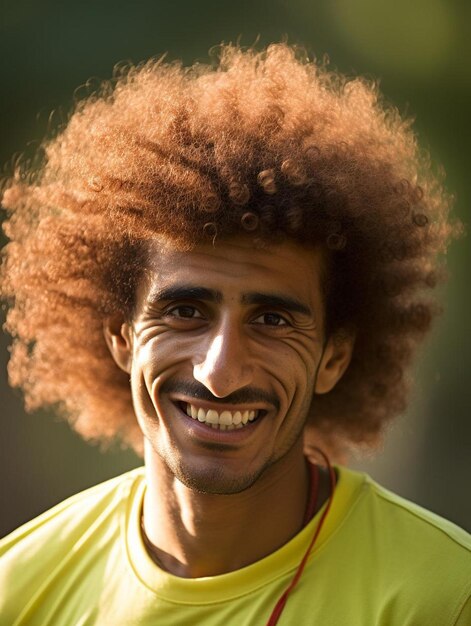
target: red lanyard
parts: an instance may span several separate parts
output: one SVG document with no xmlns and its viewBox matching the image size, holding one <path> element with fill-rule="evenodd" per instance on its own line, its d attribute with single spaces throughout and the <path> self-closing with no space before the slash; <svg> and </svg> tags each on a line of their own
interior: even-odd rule
<svg viewBox="0 0 471 626">
<path fill-rule="evenodd" d="M 299 580 L 318 536 L 329 511 L 333 497 L 336 481 L 335 473 L 331 465 L 327 456 L 319 449 L 317 450 L 323 458 L 329 471 L 331 488 L 328 501 L 318 525 L 304 556 L 299 565 L 292 580 L 277 602 L 267 623 L 267 626 L 275 626 L 277 623 L 287 601 L 289 593 L 291 592 Z M 303 524 L 307 524 L 313 516 L 318 493 L 318 482 L 319 470 L 316 465 L 310 464 L 311 474 L 311 486 L 310 491 L 311 493 Z"/>
</svg>

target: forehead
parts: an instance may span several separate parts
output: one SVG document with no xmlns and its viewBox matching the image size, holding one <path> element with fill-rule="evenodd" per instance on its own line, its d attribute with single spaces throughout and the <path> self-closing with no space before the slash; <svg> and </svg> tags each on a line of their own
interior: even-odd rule
<svg viewBox="0 0 471 626">
<path fill-rule="evenodd" d="M 321 299 L 321 290 L 324 262 L 322 250 L 318 247 L 305 247 L 288 240 L 282 243 L 258 246 L 249 238 L 239 237 L 208 243 L 196 244 L 190 251 L 183 251 L 170 242 L 150 241 L 147 253 L 148 269 L 144 289 L 147 294 L 173 284 L 181 284 L 207 287 L 220 291 L 222 295 L 233 296 L 255 290 L 262 292 L 278 292 L 301 299 L 308 304 L 317 304 Z"/>
</svg>

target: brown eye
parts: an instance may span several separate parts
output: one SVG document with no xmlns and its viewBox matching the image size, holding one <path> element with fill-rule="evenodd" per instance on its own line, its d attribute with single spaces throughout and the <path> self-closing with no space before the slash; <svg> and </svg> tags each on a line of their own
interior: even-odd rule
<svg viewBox="0 0 471 626">
<path fill-rule="evenodd" d="M 173 317 L 183 319 L 188 319 L 203 318 L 202 314 L 194 307 L 186 305 L 180 305 L 182 306 L 175 307 L 169 310 L 166 314 Z"/>
<path fill-rule="evenodd" d="M 289 323 L 279 314 L 270 312 L 267 312 L 257 317 L 254 321 L 254 323 L 259 324 L 270 326 L 285 326 Z"/>
</svg>

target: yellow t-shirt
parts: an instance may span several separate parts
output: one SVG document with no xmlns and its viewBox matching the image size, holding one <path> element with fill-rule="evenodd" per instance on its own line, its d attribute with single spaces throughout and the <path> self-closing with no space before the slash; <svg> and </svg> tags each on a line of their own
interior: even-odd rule
<svg viewBox="0 0 471 626">
<path fill-rule="evenodd" d="M 20 528 L 0 542 L 0 621 L 1 625 L 82 626 L 94 624 L 116 626 L 160 625 L 249 626 L 266 624 L 277 600 L 291 580 L 319 521 L 319 514 L 297 535 L 273 554 L 242 569 L 220 576 L 192 579 L 179 578 L 160 570 L 147 554 L 140 533 L 140 515 L 145 487 L 144 471 L 140 468 L 74 496 Z M 387 491 L 363 474 L 339 467 L 339 480 L 330 511 L 299 583 L 290 596 L 280 619 L 279 625 L 366 626 L 471 626 L 471 536 L 453 524 Z M 267 518 L 267 524 L 277 522 Z"/>
</svg>

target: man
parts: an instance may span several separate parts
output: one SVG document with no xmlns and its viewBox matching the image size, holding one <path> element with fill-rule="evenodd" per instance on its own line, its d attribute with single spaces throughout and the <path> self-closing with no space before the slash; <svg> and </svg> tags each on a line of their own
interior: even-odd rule
<svg viewBox="0 0 471 626">
<path fill-rule="evenodd" d="M 387 421 L 406 406 L 405 372 L 417 344 L 429 327 L 434 308 L 423 292 L 435 285 L 439 272 L 437 257 L 457 229 L 448 222 L 449 199 L 419 151 L 409 125 L 379 101 L 375 88 L 360 79 L 350 81 L 311 62 L 284 44 L 259 53 L 226 46 L 216 67 L 187 67 L 155 61 L 134 69 L 77 107 L 66 127 L 45 145 L 44 164 L 39 172 L 17 172 L 7 186 L 3 201 L 10 215 L 1 290 L 11 304 L 7 325 L 14 338 L 10 367 L 11 383 L 23 388 L 28 409 L 54 405 L 82 435 L 90 439 L 120 437 L 144 455 L 145 467 L 78 494 L 9 535 L 2 543 L 2 619 L 9 624 L 240 624 L 459 625 L 471 624 L 471 538 L 454 525 L 384 490 L 366 476 L 328 462 L 316 446 L 338 458 L 354 445 L 374 445 Z"/>
</svg>

